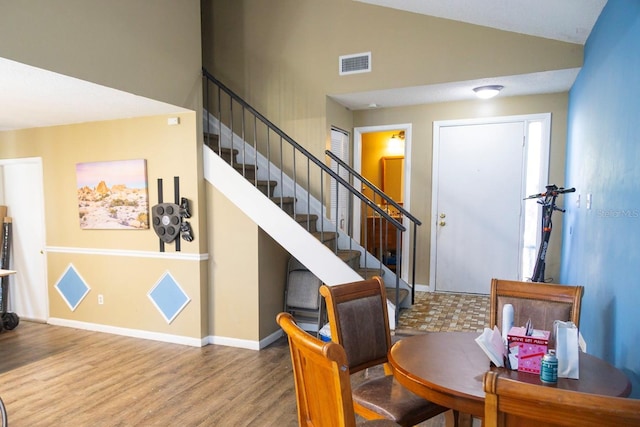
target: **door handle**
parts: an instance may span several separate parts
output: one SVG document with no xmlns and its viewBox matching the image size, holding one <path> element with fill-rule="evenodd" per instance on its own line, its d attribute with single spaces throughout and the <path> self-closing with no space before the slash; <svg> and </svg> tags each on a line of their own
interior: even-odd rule
<svg viewBox="0 0 640 427">
<path fill-rule="evenodd" d="M 446 222 L 444 221 L 440 221 L 439 224 L 441 226 L 445 226 L 446 224 Z"/>
</svg>

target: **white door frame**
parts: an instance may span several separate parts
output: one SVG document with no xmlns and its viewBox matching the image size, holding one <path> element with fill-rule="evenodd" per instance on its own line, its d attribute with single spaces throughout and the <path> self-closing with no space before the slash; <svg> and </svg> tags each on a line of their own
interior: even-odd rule
<svg viewBox="0 0 640 427">
<path fill-rule="evenodd" d="M 412 124 L 408 123 L 402 124 L 360 127 L 354 128 L 354 141 L 353 168 L 357 173 L 361 174 L 362 140 L 362 134 L 376 132 L 392 131 L 396 130 L 405 132 L 404 155 L 405 159 L 404 164 L 404 181 L 403 208 L 410 212 L 411 176 L 411 156 Z M 409 258 L 408 254 L 410 239 L 406 238 L 402 240 L 402 253 L 401 278 L 406 281 L 408 280 L 408 272 Z M 354 203 L 353 218 L 353 222 L 354 226 L 353 231 L 354 240 L 360 241 L 360 224 L 361 212 L 360 203 Z M 403 225 L 410 231 L 410 221 L 405 217 L 403 217 Z M 361 182 L 354 182 L 354 186 L 361 188 Z"/>
<path fill-rule="evenodd" d="M 540 164 L 540 180 L 544 182 L 541 187 L 542 190 L 548 182 L 551 133 L 551 113 L 538 114 L 507 116 L 467 119 L 439 121 L 434 121 L 433 128 L 433 149 L 431 217 L 431 229 L 430 264 L 429 291 L 435 291 L 436 279 L 437 234 L 438 220 L 438 208 L 437 204 L 438 196 L 437 191 L 438 187 L 440 130 L 443 127 L 473 125 L 523 122 L 525 126 L 525 138 L 527 134 L 529 122 L 542 122 L 543 126 L 542 133 L 542 148 Z M 522 215 L 520 227 L 521 233 L 521 241 L 524 228 L 524 217 Z M 522 263 L 522 248 L 520 248 L 520 263 Z M 526 158 L 523 171 L 526 175 Z"/>
<path fill-rule="evenodd" d="M 46 243 L 46 234 L 45 213 L 42 158 L 38 157 L 32 157 L 28 158 L 0 159 L 0 168 L 10 165 L 35 165 L 38 171 L 41 185 L 41 190 L 40 194 L 29 193 L 28 197 L 34 201 L 31 205 L 37 205 L 40 210 L 42 220 L 41 229 L 43 233 L 41 242 L 30 242 L 31 248 L 36 256 L 42 257 L 42 271 L 36 274 L 43 276 L 39 278 L 42 285 L 34 285 L 27 291 L 31 297 L 37 297 L 39 300 L 36 304 L 42 308 L 44 312 L 34 313 L 36 318 L 24 317 L 31 320 L 47 322 L 49 318 L 49 306 L 47 276 L 47 261 L 45 253 Z M 29 261 L 24 259 L 24 255 L 12 249 L 13 258 L 11 260 L 11 264 L 24 266 L 30 264 Z M 26 283 L 15 283 L 21 280 L 25 280 L 28 275 L 24 272 L 18 271 L 12 279 L 17 286 L 26 286 Z M 9 216 L 12 216 L 12 204 L 14 211 L 19 209 L 15 207 L 16 200 L 3 200 L 3 203 L 8 204 Z M 20 233 L 15 233 L 12 237 L 14 245 L 21 239 Z M 12 185 L 12 182 L 3 181 L 2 186 Z M 14 301 L 11 290 L 10 293 L 9 301 Z M 14 219 L 14 231 L 15 227 L 16 219 Z M 2 198 L 6 197 L 3 191 Z M 38 247 L 37 251 L 34 247 Z"/>
</svg>

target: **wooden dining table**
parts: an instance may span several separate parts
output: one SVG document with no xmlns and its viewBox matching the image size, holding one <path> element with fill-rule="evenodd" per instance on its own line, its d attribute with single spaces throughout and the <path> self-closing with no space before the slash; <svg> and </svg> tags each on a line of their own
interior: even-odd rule
<svg viewBox="0 0 640 427">
<path fill-rule="evenodd" d="M 543 385 L 538 375 L 492 366 L 487 356 L 475 341 L 480 334 L 476 332 L 434 332 L 404 338 L 395 343 L 389 352 L 389 361 L 394 369 L 394 377 L 405 387 L 428 400 L 463 414 L 482 419 L 484 415 L 484 401 L 483 376 L 487 370 L 500 370 L 503 375 L 519 381 Z M 622 397 L 628 396 L 631 391 L 631 383 L 623 372 L 601 359 L 585 353 L 580 353 L 579 366 L 579 379 L 559 378 L 557 384 L 549 386 L 575 391 Z"/>
</svg>

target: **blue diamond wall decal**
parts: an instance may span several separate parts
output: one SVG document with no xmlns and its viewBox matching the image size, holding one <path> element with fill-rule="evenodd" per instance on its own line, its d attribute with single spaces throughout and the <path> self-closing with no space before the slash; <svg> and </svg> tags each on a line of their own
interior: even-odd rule
<svg viewBox="0 0 640 427">
<path fill-rule="evenodd" d="M 71 310 L 74 311 L 90 290 L 90 288 L 71 263 L 67 268 L 56 284 L 55 287 L 58 291 Z"/>
<path fill-rule="evenodd" d="M 149 292 L 148 297 L 163 316 L 168 323 L 171 323 L 175 318 L 190 301 L 190 299 L 168 271 L 166 272 Z"/>
</svg>

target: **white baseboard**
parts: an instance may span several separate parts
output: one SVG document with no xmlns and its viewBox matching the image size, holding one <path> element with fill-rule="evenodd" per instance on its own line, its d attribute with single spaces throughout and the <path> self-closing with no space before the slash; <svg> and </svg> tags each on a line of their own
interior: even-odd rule
<svg viewBox="0 0 640 427">
<path fill-rule="evenodd" d="M 419 292 L 433 292 L 434 290 L 431 286 L 427 285 L 423 285 L 417 284 L 415 286 L 415 290 Z"/>
<path fill-rule="evenodd" d="M 163 342 L 186 345 L 196 347 L 202 347 L 208 343 L 206 338 L 200 338 L 202 339 L 174 335 L 140 330 L 125 328 L 111 326 L 71 320 L 58 318 L 49 318 L 47 323 L 53 325 L 93 331 L 137 338 L 146 339 Z"/>
<path fill-rule="evenodd" d="M 278 330 L 260 341 L 244 340 L 235 338 L 216 336 L 210 336 L 206 338 L 209 344 L 221 345 L 254 350 L 261 350 L 279 339 L 283 334 L 283 330 Z"/>
<path fill-rule="evenodd" d="M 202 347 L 209 344 L 221 345 L 254 350 L 260 350 L 268 346 L 283 336 L 283 331 L 279 330 L 259 341 L 246 340 L 228 337 L 208 336 L 201 339 L 147 331 L 91 323 L 58 318 L 50 318 L 46 323 L 56 326 L 60 326 L 124 336 L 151 340 L 169 343 L 185 345 L 195 347 Z"/>
</svg>

